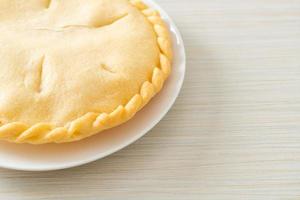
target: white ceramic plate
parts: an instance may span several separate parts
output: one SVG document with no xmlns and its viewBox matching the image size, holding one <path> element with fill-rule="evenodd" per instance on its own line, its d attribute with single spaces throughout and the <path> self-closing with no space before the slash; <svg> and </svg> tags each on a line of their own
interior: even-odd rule
<svg viewBox="0 0 300 200">
<path fill-rule="evenodd" d="M 62 169 L 77 166 L 91 162 L 109 155 L 129 145 L 144 135 L 159 122 L 171 107 L 178 95 L 184 79 L 185 69 L 185 54 L 183 42 L 180 33 L 171 19 L 158 5 L 151 0 L 144 0 L 148 5 L 160 11 L 162 16 L 169 26 L 171 31 L 174 48 L 174 60 L 172 72 L 163 89 L 146 107 L 136 114 L 136 116 L 128 122 L 118 127 L 100 133 L 96 135 L 78 142 L 63 144 L 32 145 L 24 144 L 13 144 L 5 142 L 0 142 L 0 167 L 20 170 L 33 171 L 42 171 Z"/>
</svg>

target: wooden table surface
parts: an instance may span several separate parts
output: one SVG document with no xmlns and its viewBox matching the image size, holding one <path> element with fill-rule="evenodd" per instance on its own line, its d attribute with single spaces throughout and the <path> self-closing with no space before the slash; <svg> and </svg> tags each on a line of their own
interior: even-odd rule
<svg viewBox="0 0 300 200">
<path fill-rule="evenodd" d="M 96 199 L 117 200 L 121 199 L 204 200 L 230 199 L 247 200 L 257 199 L 262 200 L 300 200 L 300 0 L 156 0 L 174 19 L 183 35 L 187 53 L 187 74 L 183 89 L 175 105 L 165 118 L 151 131 L 136 143 L 109 157 L 83 166 L 70 169 L 50 172 L 25 172 L 0 169 L 0 196 L 2 200 L 34 199 Z"/>
</svg>

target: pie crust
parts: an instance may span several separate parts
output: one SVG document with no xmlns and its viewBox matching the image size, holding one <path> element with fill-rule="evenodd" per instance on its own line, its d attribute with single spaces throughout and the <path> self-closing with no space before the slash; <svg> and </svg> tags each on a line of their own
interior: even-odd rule
<svg viewBox="0 0 300 200">
<path fill-rule="evenodd" d="M 139 0 L 29 0 L 25 1 L 13 0 L 2 0 L 0 4 L 0 94 L 0 139 L 18 143 L 29 143 L 34 144 L 70 142 L 79 140 L 124 123 L 135 115 L 154 95 L 160 91 L 171 70 L 172 52 L 170 35 L 168 29 L 157 11 L 150 8 Z"/>
</svg>

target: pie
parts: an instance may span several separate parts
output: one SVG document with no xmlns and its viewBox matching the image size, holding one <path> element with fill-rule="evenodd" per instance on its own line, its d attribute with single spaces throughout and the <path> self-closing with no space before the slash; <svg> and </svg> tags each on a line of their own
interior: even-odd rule
<svg viewBox="0 0 300 200">
<path fill-rule="evenodd" d="M 59 143 L 76 141 L 121 124 L 133 117 L 135 113 L 145 106 L 154 95 L 160 91 L 171 70 L 172 54 L 172 46 L 168 29 L 157 11 L 153 10 L 138 0 L 0 0 L 0 139 L 18 143 L 42 144 L 47 143 Z"/>
</svg>

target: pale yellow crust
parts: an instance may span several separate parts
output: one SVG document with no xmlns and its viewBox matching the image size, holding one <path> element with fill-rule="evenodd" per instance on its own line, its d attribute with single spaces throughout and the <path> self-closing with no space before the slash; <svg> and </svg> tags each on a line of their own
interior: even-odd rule
<svg viewBox="0 0 300 200">
<path fill-rule="evenodd" d="M 95 134 L 99 132 L 116 126 L 125 122 L 134 116 L 136 112 L 149 102 L 149 101 L 156 93 L 160 91 L 166 79 L 169 75 L 171 70 L 172 50 L 171 45 L 171 41 L 168 29 L 165 25 L 158 12 L 148 7 L 139 0 L 129 0 L 132 5 L 133 5 L 141 11 L 152 25 L 157 37 L 157 43 L 160 49 L 160 66 L 155 67 L 153 70 L 151 81 L 146 81 L 141 85 L 139 94 L 134 95 L 128 102 L 126 105 L 119 105 L 112 113 L 97 113 L 91 112 L 84 115 L 61 127 L 55 126 L 49 123 L 39 123 L 32 126 L 18 122 L 0 124 L 0 139 L 18 143 L 44 144 L 45 143 L 59 143 L 75 141 L 82 139 Z"/>
</svg>

